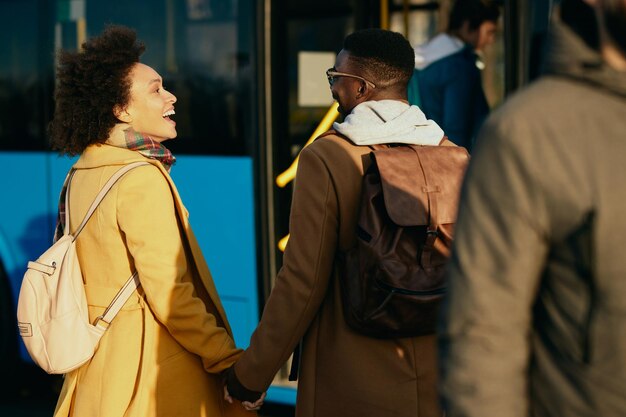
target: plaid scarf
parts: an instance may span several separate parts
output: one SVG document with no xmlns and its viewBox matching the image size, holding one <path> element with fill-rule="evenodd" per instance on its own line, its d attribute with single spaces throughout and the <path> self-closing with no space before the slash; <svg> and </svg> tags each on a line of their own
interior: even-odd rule
<svg viewBox="0 0 626 417">
<path fill-rule="evenodd" d="M 125 144 L 119 144 L 111 143 L 115 146 L 126 148 L 130 150 L 136 151 L 149 158 L 158 160 L 166 169 L 169 172 L 176 159 L 170 151 L 161 143 L 154 140 L 148 136 L 135 131 L 131 128 L 129 128 L 124 131 L 125 139 Z"/>
<path fill-rule="evenodd" d="M 158 160 L 165 168 L 169 172 L 176 159 L 171 152 L 163 145 L 148 136 L 135 131 L 131 127 L 124 131 L 124 142 L 117 143 L 116 141 L 106 141 L 110 145 L 135 151 L 148 158 Z M 58 207 L 59 207 L 57 220 L 53 243 L 56 242 L 59 238 L 63 236 L 65 225 L 65 198 L 68 183 L 66 179 L 60 194 Z"/>
</svg>

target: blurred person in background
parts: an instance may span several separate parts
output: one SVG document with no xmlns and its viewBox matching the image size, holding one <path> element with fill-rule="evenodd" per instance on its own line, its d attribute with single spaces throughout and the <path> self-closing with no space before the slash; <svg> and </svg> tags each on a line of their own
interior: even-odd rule
<svg viewBox="0 0 626 417">
<path fill-rule="evenodd" d="M 481 69 L 484 65 L 479 56 L 483 49 L 495 41 L 500 10 L 500 6 L 493 0 L 457 0 L 452 7 L 449 18 L 448 30 L 437 35 L 429 41 L 415 49 L 415 70 L 408 89 L 409 102 L 419 106 L 426 116 L 440 125 L 452 142 L 471 151 L 474 137 L 489 112 L 489 106 L 484 93 L 482 82 Z"/>
<path fill-rule="evenodd" d="M 626 20 L 626 0 L 565 0 L 553 13 L 542 77 L 510 99 L 489 118 L 481 132 L 464 184 L 452 256 L 448 272 L 449 292 L 441 317 L 440 360 L 444 406 L 448 417 L 565 417 L 622 417 L 626 415 L 626 217 Z"/>
</svg>

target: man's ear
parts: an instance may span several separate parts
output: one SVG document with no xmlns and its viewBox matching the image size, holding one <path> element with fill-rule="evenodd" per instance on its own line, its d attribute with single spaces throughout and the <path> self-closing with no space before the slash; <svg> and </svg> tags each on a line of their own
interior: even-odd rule
<svg viewBox="0 0 626 417">
<path fill-rule="evenodd" d="M 119 105 L 115 105 L 113 109 L 113 112 L 116 118 L 121 121 L 126 123 L 130 123 L 132 122 L 132 118 L 125 108 Z"/>
<path fill-rule="evenodd" d="M 358 89 L 357 92 L 356 98 L 359 99 L 364 97 L 368 99 L 373 91 L 364 81 L 360 81 L 360 84 Z"/>
<path fill-rule="evenodd" d="M 360 84 L 358 89 L 357 90 L 357 94 L 356 98 L 360 98 L 364 96 L 368 90 L 367 86 L 364 81 L 360 81 Z"/>
</svg>

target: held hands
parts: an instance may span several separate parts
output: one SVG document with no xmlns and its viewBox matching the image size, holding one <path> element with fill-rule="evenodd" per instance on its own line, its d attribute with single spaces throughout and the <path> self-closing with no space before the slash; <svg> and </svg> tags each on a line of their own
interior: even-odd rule
<svg viewBox="0 0 626 417">
<path fill-rule="evenodd" d="M 246 401 L 242 401 L 241 403 L 245 410 L 250 411 L 258 411 L 264 403 L 264 400 L 266 396 L 265 392 L 260 395 L 262 396 L 254 402 Z M 227 386 L 225 384 L 224 389 L 224 399 L 228 402 L 232 404 L 233 402 L 233 397 L 229 393 Z"/>
<path fill-rule="evenodd" d="M 251 390 L 245 387 L 238 379 L 233 366 L 225 371 L 224 400 L 232 404 L 233 402 L 233 398 L 241 401 L 244 408 L 248 411 L 256 411 L 260 409 L 264 402 L 266 396 L 266 392 L 259 392 Z"/>
</svg>

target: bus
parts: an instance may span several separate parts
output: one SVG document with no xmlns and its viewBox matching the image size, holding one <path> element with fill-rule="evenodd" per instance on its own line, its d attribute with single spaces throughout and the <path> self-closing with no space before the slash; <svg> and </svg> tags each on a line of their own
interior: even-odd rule
<svg viewBox="0 0 626 417">
<path fill-rule="evenodd" d="M 53 113 L 56 54 L 59 49 L 77 50 L 88 37 L 100 33 L 107 24 L 123 24 L 135 29 L 148 48 L 141 60 L 163 75 L 164 85 L 177 96 L 176 117 L 178 137 L 166 144 L 178 158 L 171 172 L 190 215 L 190 220 L 210 267 L 230 321 L 237 345 L 245 348 L 255 328 L 281 262 L 280 240 L 288 235 L 288 217 L 292 191 L 289 177 L 277 186 L 276 179 L 287 170 L 324 119 L 328 125 L 336 116 L 324 71 L 331 66 L 346 34 L 359 28 L 382 27 L 404 33 L 415 46 L 445 28 L 450 0 L 0 0 L 0 27 L 4 28 L 0 45 L 0 165 L 3 169 L 0 185 L 4 198 L 0 210 L 0 365 L 4 371 L 31 362 L 16 330 L 15 310 L 22 277 L 28 261 L 35 259 L 50 245 L 56 222 L 58 195 L 65 176 L 74 159 L 60 156 L 48 148 L 46 129 Z M 550 0 L 506 0 L 498 43 L 487 52 L 484 86 L 493 108 L 507 95 L 533 78 L 550 7 Z M 297 384 L 288 380 L 288 363 L 268 391 L 267 402 L 294 406 Z"/>
</svg>

